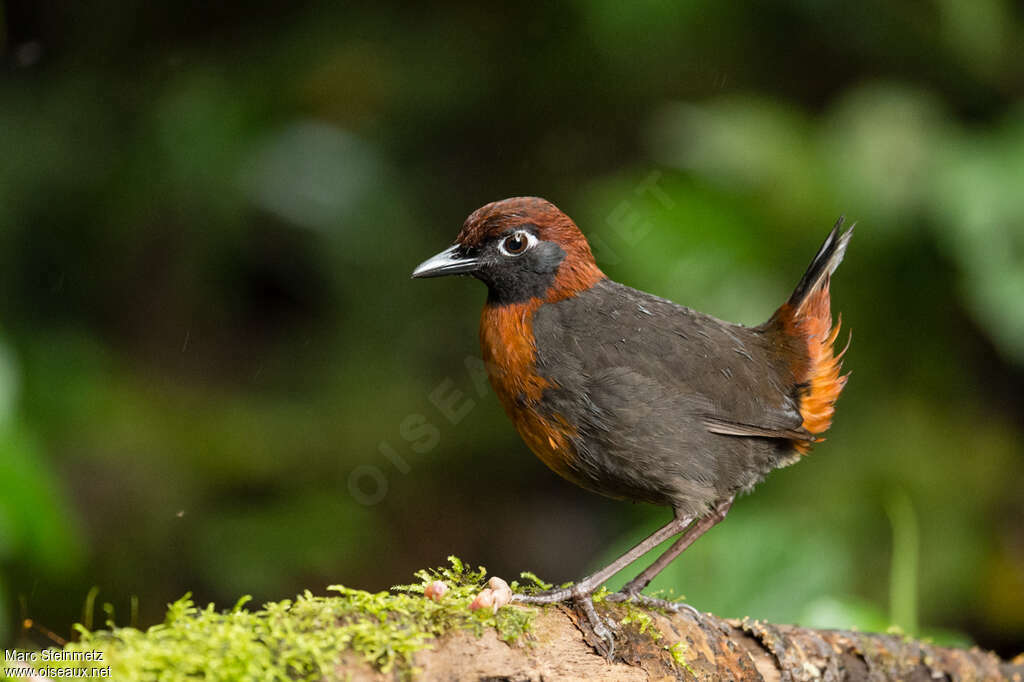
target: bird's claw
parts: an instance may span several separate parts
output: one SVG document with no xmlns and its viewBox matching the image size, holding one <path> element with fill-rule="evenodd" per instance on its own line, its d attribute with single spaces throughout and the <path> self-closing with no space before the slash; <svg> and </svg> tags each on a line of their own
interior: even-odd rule
<svg viewBox="0 0 1024 682">
<path fill-rule="evenodd" d="M 614 655 L 615 647 L 615 633 L 619 628 L 618 624 L 610 619 L 602 619 L 597 612 L 590 594 L 574 595 L 575 606 L 585 614 L 593 634 L 605 643 L 604 657 L 611 662 Z"/>
<path fill-rule="evenodd" d="M 605 597 L 607 601 L 615 603 L 628 602 L 632 602 L 645 607 L 662 609 L 674 613 L 678 613 L 685 610 L 689 612 L 695 617 L 700 617 L 700 612 L 694 607 L 685 603 L 669 601 L 667 600 L 648 596 L 638 592 L 630 592 L 624 591 L 610 594 Z"/>
</svg>

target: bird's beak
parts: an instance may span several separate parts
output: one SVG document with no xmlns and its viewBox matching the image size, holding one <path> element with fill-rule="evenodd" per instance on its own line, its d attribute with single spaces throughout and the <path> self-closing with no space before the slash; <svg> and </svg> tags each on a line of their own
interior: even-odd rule
<svg viewBox="0 0 1024 682">
<path fill-rule="evenodd" d="M 464 256 L 459 253 L 461 247 L 456 244 L 421 263 L 412 273 L 412 278 L 425 278 L 468 273 L 476 269 L 480 259 Z"/>
</svg>

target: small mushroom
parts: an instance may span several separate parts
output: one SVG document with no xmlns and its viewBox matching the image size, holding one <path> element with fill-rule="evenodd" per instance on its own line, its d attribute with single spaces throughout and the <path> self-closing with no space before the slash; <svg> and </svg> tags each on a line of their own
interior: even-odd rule
<svg viewBox="0 0 1024 682">
<path fill-rule="evenodd" d="M 449 588 L 443 581 L 437 580 L 426 586 L 424 590 L 424 596 L 436 602 L 439 602 L 447 592 Z"/>
<path fill-rule="evenodd" d="M 488 608 L 493 607 L 495 603 L 493 590 L 489 588 L 484 588 L 476 597 L 469 607 L 473 611 L 483 608 Z"/>
<path fill-rule="evenodd" d="M 493 594 L 493 603 L 495 611 L 499 608 L 511 602 L 513 595 L 511 588 L 506 581 L 498 577 L 492 577 L 489 581 L 488 585 Z"/>
</svg>

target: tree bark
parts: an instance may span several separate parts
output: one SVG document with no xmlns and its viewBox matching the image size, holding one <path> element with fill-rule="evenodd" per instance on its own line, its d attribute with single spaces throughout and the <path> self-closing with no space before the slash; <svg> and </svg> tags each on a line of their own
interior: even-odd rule
<svg viewBox="0 0 1024 682">
<path fill-rule="evenodd" d="M 594 647 L 600 643 L 571 607 L 544 608 L 536 619 L 529 641 L 508 645 L 492 631 L 479 638 L 465 631 L 442 638 L 434 646 L 415 655 L 418 680 L 504 680 L 518 682 L 549 680 L 623 681 L 640 680 L 712 680 L 773 682 L 905 680 L 927 682 L 939 680 L 1024 682 L 1024 654 L 1010 663 L 987 651 L 945 648 L 897 635 L 809 629 L 750 620 L 725 620 L 706 613 L 697 618 L 685 612 L 673 616 L 651 612 L 651 621 L 644 629 L 634 623 L 619 626 L 613 659 L 599 655 Z M 354 660 L 343 661 L 338 670 L 340 679 L 372 680 L 389 678 Z M 607 614 L 621 621 L 629 613 L 620 606 L 607 605 Z"/>
</svg>

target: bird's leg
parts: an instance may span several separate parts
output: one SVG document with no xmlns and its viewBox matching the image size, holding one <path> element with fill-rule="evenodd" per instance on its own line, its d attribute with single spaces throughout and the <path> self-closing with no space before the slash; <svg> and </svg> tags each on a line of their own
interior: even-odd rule
<svg viewBox="0 0 1024 682">
<path fill-rule="evenodd" d="M 536 604 L 548 604 L 571 600 L 578 601 L 584 597 L 588 598 L 608 579 L 661 543 L 683 531 L 693 521 L 692 517 L 677 517 L 668 523 L 604 568 L 588 576 L 571 586 L 533 595 L 516 594 L 513 599 L 518 602 Z"/>
<path fill-rule="evenodd" d="M 593 593 L 611 577 L 661 543 L 683 531 L 692 522 L 693 518 L 675 516 L 671 521 L 604 568 L 590 575 L 571 586 L 534 595 L 514 595 L 513 599 L 522 603 L 547 604 L 571 600 L 574 604 L 586 617 L 593 632 L 607 644 L 605 654 L 610 660 L 614 652 L 614 623 L 601 618 L 594 607 Z"/>
<path fill-rule="evenodd" d="M 533 604 L 548 604 L 571 600 L 587 618 L 594 633 L 607 643 L 606 656 L 610 659 L 614 651 L 614 635 L 608 623 L 598 615 L 593 603 L 593 593 L 611 577 L 664 541 L 684 531 L 683 535 L 648 568 L 627 584 L 623 591 L 608 596 L 609 601 L 623 601 L 632 600 L 644 605 L 676 611 L 682 608 L 696 609 L 688 606 L 644 596 L 640 593 L 663 568 L 688 547 L 701 535 L 724 518 L 732 502 L 731 497 L 727 502 L 720 504 L 709 514 L 693 523 L 695 517 L 677 515 L 667 524 L 639 543 L 603 569 L 597 571 L 571 586 L 533 595 L 516 594 L 512 597 L 514 601 Z"/>
<path fill-rule="evenodd" d="M 668 609 L 674 611 L 685 608 L 697 613 L 692 606 L 646 596 L 641 593 L 662 570 L 706 532 L 723 520 L 731 507 L 734 498 L 730 497 L 716 506 L 711 512 L 700 518 L 660 556 L 652 564 L 624 586 L 620 592 L 608 596 L 609 601 L 634 601 L 642 605 Z"/>
<path fill-rule="evenodd" d="M 702 517 L 695 523 L 667 550 L 646 569 L 624 586 L 622 592 L 629 594 L 637 594 L 647 587 L 654 578 L 670 563 L 697 540 L 701 536 L 724 519 L 732 505 L 734 498 L 730 498 L 719 504 L 709 513 Z"/>
</svg>

